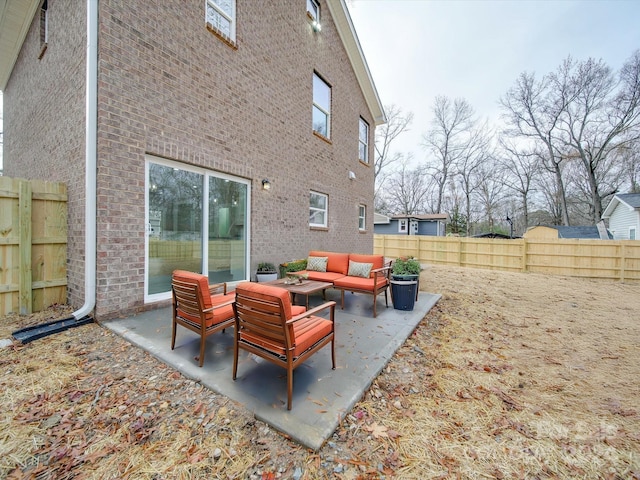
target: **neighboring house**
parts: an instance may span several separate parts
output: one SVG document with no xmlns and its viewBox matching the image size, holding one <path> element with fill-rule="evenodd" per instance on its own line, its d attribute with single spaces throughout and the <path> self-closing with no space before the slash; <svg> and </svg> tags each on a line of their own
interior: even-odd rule
<svg viewBox="0 0 640 480">
<path fill-rule="evenodd" d="M 522 237 L 526 239 L 613 239 L 611 233 L 603 229 L 603 231 L 597 226 L 539 226 L 529 227 Z"/>
<path fill-rule="evenodd" d="M 64 182 L 68 185 L 68 303 L 81 312 L 105 319 L 168 305 L 171 273 L 176 268 L 207 272 L 211 281 L 238 281 L 252 278 L 259 261 L 277 263 L 306 256 L 310 249 L 371 253 L 373 248 L 374 130 L 386 119 L 344 0 L 307 0 L 263 2 L 251 0 L 185 0 L 164 2 L 107 0 L 7 0 L 0 10 L 0 88 L 4 94 L 4 175 Z"/>
<path fill-rule="evenodd" d="M 388 216 L 376 213 L 374 215 L 374 233 L 378 234 L 415 235 L 445 236 L 445 229 L 448 218 L 447 214 L 397 215 Z"/>
<path fill-rule="evenodd" d="M 639 239 L 640 227 L 640 193 L 629 193 L 627 194 L 616 194 L 603 212 L 602 218 L 608 220 L 609 228 L 613 235 L 614 239 L 629 240 L 634 240 Z"/>
</svg>

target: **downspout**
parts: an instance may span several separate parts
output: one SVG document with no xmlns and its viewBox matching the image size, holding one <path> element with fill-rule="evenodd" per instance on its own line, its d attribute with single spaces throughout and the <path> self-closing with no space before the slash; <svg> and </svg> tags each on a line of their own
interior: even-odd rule
<svg viewBox="0 0 640 480">
<path fill-rule="evenodd" d="M 98 0 L 87 0 L 87 35 L 86 58 L 86 105 L 85 156 L 85 262 L 85 301 L 83 306 L 72 314 L 75 319 L 79 320 L 89 315 L 94 310 L 96 299 L 96 236 L 97 228 L 96 209 L 97 187 L 97 69 L 98 51 L 97 47 L 98 35 Z"/>
</svg>

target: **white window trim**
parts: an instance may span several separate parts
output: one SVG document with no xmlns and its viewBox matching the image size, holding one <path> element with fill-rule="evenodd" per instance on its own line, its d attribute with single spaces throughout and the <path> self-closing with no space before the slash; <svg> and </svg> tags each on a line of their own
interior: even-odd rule
<svg viewBox="0 0 640 480">
<path fill-rule="evenodd" d="M 313 95 L 313 106 L 325 114 L 327 119 L 326 130 L 326 135 L 318 131 L 314 127 L 313 131 L 322 136 L 329 139 L 331 138 L 331 114 L 332 88 L 321 76 L 314 72 L 313 76 L 318 78 L 321 82 L 325 84 L 329 91 L 329 111 L 326 110 L 318 104 L 316 102 L 315 95 L 315 91 L 311 91 Z M 313 112 L 312 115 L 312 129 L 313 127 Z M 312 80 L 312 90 L 313 90 L 313 78 Z"/>
<path fill-rule="evenodd" d="M 405 219 L 399 219 L 398 222 L 398 232 L 401 233 L 406 233 L 407 231 L 407 220 Z"/>
<path fill-rule="evenodd" d="M 217 13 L 230 22 L 230 34 L 229 38 L 232 42 L 236 42 L 236 0 L 232 0 L 232 16 L 230 16 L 220 8 L 215 0 L 205 0 L 205 20 L 208 24 L 207 11 L 207 6 L 210 5 Z M 211 25 L 212 28 L 221 35 L 226 37 L 225 33 L 214 27 L 216 26 Z"/>
<path fill-rule="evenodd" d="M 309 195 L 317 195 L 325 198 L 325 205 L 326 205 L 325 209 L 321 209 L 316 207 L 309 206 L 310 211 L 317 211 L 324 212 L 324 224 L 312 223 L 311 220 L 311 216 L 310 214 L 309 226 L 312 227 L 327 228 L 328 224 L 328 207 L 329 209 L 328 200 L 328 195 L 312 190 Z"/>
<path fill-rule="evenodd" d="M 318 1 L 316 0 L 307 0 L 306 4 L 307 6 L 307 13 L 311 19 L 312 20 L 318 23 L 320 23 L 320 6 Z M 310 4 L 313 7 L 310 11 L 310 7 L 309 9 Z"/>
<path fill-rule="evenodd" d="M 369 124 L 361 117 L 359 118 L 358 139 L 358 145 L 364 145 L 364 154 L 365 158 L 360 158 L 358 159 L 365 164 L 369 164 Z M 360 126 L 363 125 L 366 127 L 366 136 L 364 140 L 360 136 Z M 358 156 L 360 157 L 360 148 L 358 148 Z"/>
<path fill-rule="evenodd" d="M 630 226 L 629 228 L 629 232 L 628 237 L 630 240 L 637 240 L 637 231 L 635 226 Z M 633 232 L 633 236 L 632 234 Z"/>
<path fill-rule="evenodd" d="M 203 198 L 208 198 L 209 193 L 208 188 L 209 182 L 212 177 L 224 179 L 227 178 L 232 181 L 247 185 L 246 197 L 247 207 L 246 231 L 247 247 L 245 254 L 245 279 L 250 279 L 250 259 L 249 255 L 251 242 L 251 187 L 251 182 L 248 180 L 208 169 L 169 160 L 151 155 L 145 155 L 145 229 L 149 228 L 150 223 L 149 212 L 149 187 L 148 183 L 150 164 L 153 163 L 197 173 L 209 177 L 202 192 Z M 144 254 L 145 258 L 144 265 L 145 272 L 144 277 L 144 303 L 147 304 L 171 299 L 171 292 L 166 292 L 154 294 L 148 294 L 149 283 L 149 235 L 145 233 L 145 249 Z M 203 270 L 209 261 L 208 254 L 208 249 L 203 246 L 202 259 L 202 264 Z M 203 238 L 208 238 L 209 234 L 208 227 L 208 221 L 203 222 Z M 208 202 L 203 202 L 203 219 L 208 218 Z M 236 282 L 231 282 L 230 286 L 235 287 Z"/>
<path fill-rule="evenodd" d="M 358 223 L 359 231 L 365 231 L 366 229 L 366 205 L 360 204 L 358 210 Z"/>
</svg>

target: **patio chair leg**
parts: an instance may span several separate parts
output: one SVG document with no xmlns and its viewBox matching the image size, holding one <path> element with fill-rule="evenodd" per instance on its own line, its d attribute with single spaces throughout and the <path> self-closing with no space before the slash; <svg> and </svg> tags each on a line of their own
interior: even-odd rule
<svg viewBox="0 0 640 480">
<path fill-rule="evenodd" d="M 344 309 L 344 289 L 342 289 L 341 292 L 341 309 L 345 310 Z"/>
<path fill-rule="evenodd" d="M 334 343 L 335 338 L 331 340 L 331 346 L 332 364 L 332 370 L 334 370 L 336 369 L 335 356 L 335 341 Z"/>
<path fill-rule="evenodd" d="M 172 338 L 171 347 L 172 351 L 175 347 L 176 333 L 176 324 L 175 319 L 172 323 Z"/>
<path fill-rule="evenodd" d="M 288 401 L 288 410 L 291 410 L 292 406 L 292 400 L 293 378 L 293 370 L 291 367 L 287 368 L 287 379 Z"/>
<path fill-rule="evenodd" d="M 234 357 L 232 377 L 234 381 L 235 381 L 237 377 L 238 357 L 238 350 L 237 337 L 236 340 L 234 344 Z"/>
<path fill-rule="evenodd" d="M 204 358 L 205 340 L 205 336 L 201 337 L 200 347 L 199 362 L 199 367 L 202 367 L 203 365 Z"/>
</svg>

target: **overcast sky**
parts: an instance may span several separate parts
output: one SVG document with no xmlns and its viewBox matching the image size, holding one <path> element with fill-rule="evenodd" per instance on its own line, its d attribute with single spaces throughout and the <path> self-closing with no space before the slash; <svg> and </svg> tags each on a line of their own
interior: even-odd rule
<svg viewBox="0 0 640 480">
<path fill-rule="evenodd" d="M 553 71 L 570 55 L 577 60 L 602 59 L 616 72 L 640 45 L 640 0 L 571 1 L 567 0 L 528 1 L 510 0 L 494 1 L 470 0 L 346 0 L 363 51 L 383 105 L 394 104 L 415 114 L 411 130 L 398 139 L 394 150 L 406 153 L 413 152 L 416 160 L 424 160 L 425 152 L 419 144 L 431 121 L 431 109 L 435 96 L 462 97 L 469 101 L 480 118 L 497 119 L 499 115 L 498 100 L 512 86 L 522 71 L 535 72 L 538 77 Z"/>
</svg>

